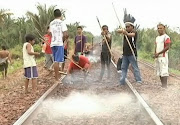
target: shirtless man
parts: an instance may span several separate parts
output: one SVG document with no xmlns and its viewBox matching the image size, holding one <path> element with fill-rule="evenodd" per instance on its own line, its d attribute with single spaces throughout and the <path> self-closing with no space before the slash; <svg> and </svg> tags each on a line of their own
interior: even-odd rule
<svg viewBox="0 0 180 125">
<path fill-rule="evenodd" d="M 9 60 L 11 64 L 11 55 L 5 46 L 2 46 L 2 50 L 0 52 L 0 72 L 2 72 L 3 78 L 4 80 L 7 76 L 8 62 L 8 60 Z"/>
</svg>

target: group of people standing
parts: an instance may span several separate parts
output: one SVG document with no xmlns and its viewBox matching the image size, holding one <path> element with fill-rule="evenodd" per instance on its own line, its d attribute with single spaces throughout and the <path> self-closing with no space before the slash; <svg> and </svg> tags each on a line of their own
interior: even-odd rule
<svg viewBox="0 0 180 125">
<path fill-rule="evenodd" d="M 137 33 L 135 30 L 134 24 L 130 22 L 126 22 L 125 25 L 126 26 L 126 30 L 120 29 L 116 32 L 121 33 L 125 34 L 124 35 L 123 48 L 123 54 L 121 68 L 122 72 L 121 76 L 120 83 L 123 84 L 125 83 L 125 79 L 127 75 L 127 72 L 129 64 L 131 64 L 135 78 L 136 82 L 141 84 L 142 83 L 142 79 L 140 73 L 137 62 L 137 49 L 136 45 L 137 39 Z M 166 34 L 165 27 L 166 26 L 161 23 L 157 25 L 157 29 L 159 34 L 156 38 L 155 45 L 155 52 L 153 58 L 154 56 L 155 61 L 157 76 L 159 76 L 161 81 L 162 85 L 163 88 L 167 88 L 167 77 L 169 76 L 168 67 L 168 49 L 169 51 L 171 41 L 169 36 Z M 129 42 L 130 44 L 127 43 Z M 130 48 L 132 47 L 133 49 Z M 127 35 L 127 39 L 126 37 Z"/>
<path fill-rule="evenodd" d="M 137 48 L 136 44 L 138 35 L 135 28 L 134 24 L 131 22 L 127 21 L 126 23 L 125 21 L 125 29 L 119 29 L 116 31 L 120 34 L 124 35 L 123 42 L 123 51 L 122 55 L 121 60 L 118 65 L 120 65 L 121 72 L 120 85 L 124 85 L 126 83 L 125 78 L 126 80 L 128 70 L 130 65 L 135 78 L 137 84 L 140 85 L 142 84 L 142 80 L 140 72 L 138 65 L 137 56 Z M 158 33 L 160 34 L 156 37 L 155 46 L 155 52 L 153 58 L 154 56 L 155 61 L 157 76 L 159 76 L 161 81 L 162 85 L 163 88 L 167 88 L 167 77 L 169 76 L 168 67 L 168 51 L 170 47 L 171 42 L 170 38 L 166 33 L 165 29 L 165 25 L 164 25 L 160 23 L 160 24 L 157 25 Z M 104 25 L 103 27 L 102 25 L 102 36 L 104 36 L 102 42 L 101 61 L 101 72 L 100 76 L 99 81 L 101 81 L 104 73 L 105 68 L 105 64 L 107 65 L 108 75 L 108 79 L 110 76 L 110 63 L 112 55 L 111 54 L 110 49 L 108 49 L 108 46 L 111 47 L 112 37 L 108 30 L 108 26 Z"/>
<path fill-rule="evenodd" d="M 44 37 L 44 44 L 46 45 L 46 49 L 44 50 L 46 59 L 45 67 L 49 69 L 54 68 L 56 82 L 60 82 L 60 76 L 59 71 L 64 71 L 64 65 L 65 59 L 69 58 L 67 57 L 68 51 L 68 30 L 66 25 L 61 19 L 61 12 L 58 8 L 54 12 L 55 19 L 52 21 L 47 29 L 47 33 Z M 121 73 L 120 84 L 125 85 L 129 64 L 131 64 L 133 73 L 136 81 L 138 84 L 142 84 L 142 80 L 139 69 L 137 61 L 137 49 L 136 45 L 137 39 L 137 33 L 135 27 L 133 23 L 126 21 L 125 24 L 125 29 L 118 29 L 117 32 L 124 35 L 123 45 L 123 49 L 121 69 Z M 156 59 L 156 63 L 157 75 L 160 76 L 161 81 L 163 87 L 167 87 L 168 65 L 168 52 L 171 42 L 169 36 L 165 32 L 165 27 L 162 23 L 157 25 L 159 35 L 156 39 L 155 43 L 156 47 L 154 57 Z M 37 80 L 36 79 L 38 76 L 35 59 L 34 57 L 39 55 L 41 53 L 34 52 L 33 46 L 32 46 L 35 42 L 35 38 L 32 34 L 27 34 L 25 38 L 26 40 L 23 47 L 23 54 L 25 74 L 26 79 L 25 86 L 25 92 L 28 93 L 28 86 L 30 79 L 32 79 L 33 89 L 35 92 Z M 77 36 L 75 37 L 74 44 L 75 45 L 74 50 L 70 64 L 68 69 L 68 73 L 72 73 L 72 71 L 77 69 L 81 69 L 86 72 L 90 67 L 90 63 L 87 57 L 83 56 L 87 50 L 86 41 L 86 37 L 82 33 L 83 28 L 80 25 L 77 29 Z M 112 36 L 108 29 L 108 25 L 103 25 L 101 35 L 103 36 L 102 43 L 101 56 L 100 54 L 101 62 L 101 71 L 100 76 L 98 80 L 101 81 L 103 77 L 105 69 L 105 66 L 107 66 L 108 78 L 110 78 L 110 64 L 112 56 L 111 50 L 110 50 L 112 42 Z M 59 63 L 63 64 L 62 65 L 60 70 Z"/>
<path fill-rule="evenodd" d="M 68 37 L 68 30 L 66 24 L 62 21 L 62 17 L 61 10 L 57 9 L 55 10 L 54 11 L 54 15 L 55 19 L 51 22 L 47 28 L 47 34 L 45 34 L 43 38 L 44 40 L 42 43 L 42 50 L 45 54 L 45 65 L 44 67 L 49 70 L 54 70 L 55 74 L 55 81 L 56 83 L 60 83 L 60 79 L 61 75 L 58 71 L 64 72 L 65 61 L 67 58 L 71 60 L 71 61 L 70 65 L 68 69 L 68 73 L 72 73 L 71 72 L 76 69 L 79 69 L 77 65 L 78 65 L 84 69 L 82 70 L 86 70 L 89 69 L 90 65 L 89 66 L 90 63 L 88 59 L 84 56 L 83 56 L 87 50 L 86 42 L 86 38 L 83 34 L 83 28 L 80 26 L 77 27 L 77 36 L 75 37 L 74 44 L 74 52 L 72 56 L 72 59 L 68 58 L 67 55 L 69 53 L 68 50 L 69 42 Z M 38 76 L 38 73 L 35 60 L 35 56 L 37 56 L 41 54 L 37 52 L 34 52 L 33 46 L 35 42 L 35 38 L 32 34 L 28 34 L 24 37 L 26 41 L 23 46 L 23 52 L 24 68 L 25 72 L 24 75 L 26 79 L 25 82 L 25 93 L 28 93 L 28 86 L 31 79 L 32 81 L 32 90 L 35 91 L 36 89 L 37 80 Z"/>
</svg>

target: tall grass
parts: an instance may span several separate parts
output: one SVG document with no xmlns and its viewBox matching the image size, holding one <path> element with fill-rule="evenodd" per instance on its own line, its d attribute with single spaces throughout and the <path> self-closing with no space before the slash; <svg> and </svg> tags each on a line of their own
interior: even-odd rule
<svg viewBox="0 0 180 125">
<path fill-rule="evenodd" d="M 18 70 L 23 69 L 23 65 L 22 50 L 22 45 L 18 45 L 13 48 L 9 50 L 12 56 L 12 64 L 9 64 L 8 70 L 8 74 L 10 74 L 14 73 Z M 37 58 L 36 59 L 36 63 L 39 64 L 43 62 L 44 60 L 44 54 L 42 54 Z M 33 46 L 35 51 L 37 52 L 41 52 L 41 48 L 40 44 L 36 44 Z M 2 75 L 0 72 L 0 77 L 2 77 Z"/>
</svg>

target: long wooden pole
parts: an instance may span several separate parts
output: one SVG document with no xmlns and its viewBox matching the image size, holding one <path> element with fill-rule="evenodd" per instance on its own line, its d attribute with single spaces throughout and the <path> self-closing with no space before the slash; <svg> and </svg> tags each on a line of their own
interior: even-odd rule
<svg viewBox="0 0 180 125">
<path fill-rule="evenodd" d="M 64 55 L 64 56 L 72 62 L 78 67 L 81 69 L 83 69 L 81 66 L 76 63 L 70 58 Z"/>
<path fill-rule="evenodd" d="M 92 51 L 93 49 L 93 40 L 94 38 L 92 36 Z"/>
<path fill-rule="evenodd" d="M 82 40 L 82 35 L 83 35 L 81 31 L 81 55 L 83 52 L 83 48 L 82 43 L 83 45 Z"/>
<path fill-rule="evenodd" d="M 60 71 L 59 72 L 60 74 L 67 75 L 67 73 Z"/>
</svg>

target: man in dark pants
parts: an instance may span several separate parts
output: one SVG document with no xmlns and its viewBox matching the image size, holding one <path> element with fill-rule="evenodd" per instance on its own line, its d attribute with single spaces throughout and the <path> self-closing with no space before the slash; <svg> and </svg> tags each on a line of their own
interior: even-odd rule
<svg viewBox="0 0 180 125">
<path fill-rule="evenodd" d="M 125 36 L 124 35 L 123 50 L 123 56 L 121 68 L 122 71 L 120 80 L 120 84 L 123 85 L 125 84 L 125 80 L 127 76 L 127 71 L 130 63 L 133 69 L 133 72 L 135 79 L 137 83 L 142 83 L 141 77 L 139 69 L 137 62 L 137 52 L 136 47 L 137 33 L 134 28 L 134 24 L 131 22 L 127 22 L 125 23 L 126 29 L 124 30 L 125 29 L 120 29 L 116 32 L 121 33 L 127 36 L 127 38 L 126 40 Z M 131 45 L 132 48 L 135 55 L 135 58 L 134 56 L 131 49 L 130 48 Z M 129 41 L 130 43 L 130 47 L 128 43 L 128 42 Z M 127 41 L 127 39 L 129 40 Z"/>
<path fill-rule="evenodd" d="M 98 81 L 101 81 L 103 77 L 105 69 L 105 65 L 107 66 L 108 74 L 108 78 L 110 78 L 110 69 L 111 55 L 106 42 L 107 39 L 107 41 L 110 48 L 111 47 L 112 37 L 108 30 L 108 26 L 107 25 L 103 25 L 102 27 L 102 31 L 101 35 L 103 36 L 102 44 L 101 59 L 101 70 L 100 77 Z M 105 37 L 104 39 L 104 35 Z M 106 39 L 105 41 L 105 38 L 106 38 Z"/>
</svg>

